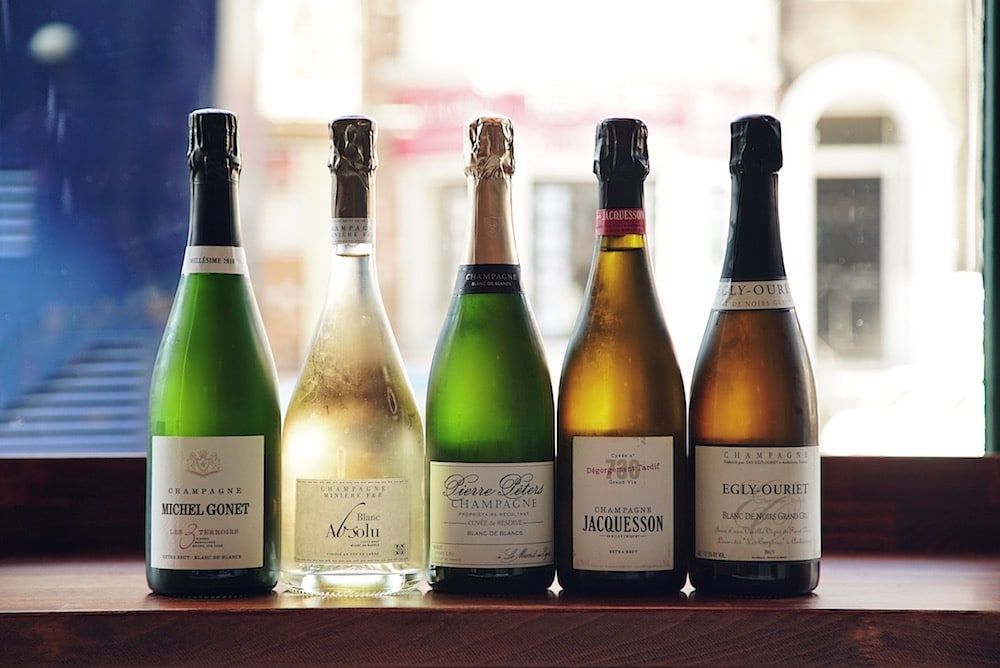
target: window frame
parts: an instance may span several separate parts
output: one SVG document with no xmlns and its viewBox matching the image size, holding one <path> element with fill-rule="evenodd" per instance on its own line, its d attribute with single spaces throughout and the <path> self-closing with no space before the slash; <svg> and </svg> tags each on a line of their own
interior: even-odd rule
<svg viewBox="0 0 1000 668">
<path fill-rule="evenodd" d="M 982 458 L 823 457 L 824 547 L 826 552 L 923 553 L 1000 553 L 1000 402 L 1000 229 L 1000 153 L 998 127 L 1000 103 L 997 75 L 1000 52 L 997 4 L 984 2 L 982 175 L 984 239 L 983 243 L 986 453 Z M 0 458 L 0 556 L 59 554 L 142 554 L 145 531 L 145 457 L 101 458 Z"/>
</svg>

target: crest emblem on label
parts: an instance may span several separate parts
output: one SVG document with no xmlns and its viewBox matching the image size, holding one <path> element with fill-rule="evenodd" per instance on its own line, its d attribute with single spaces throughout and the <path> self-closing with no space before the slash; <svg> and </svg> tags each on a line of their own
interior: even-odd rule
<svg viewBox="0 0 1000 668">
<path fill-rule="evenodd" d="M 191 451 L 185 461 L 185 470 L 189 472 L 202 477 L 206 477 L 222 471 L 221 461 L 217 452 L 209 452 L 206 450 L 199 450 L 195 451 Z"/>
</svg>

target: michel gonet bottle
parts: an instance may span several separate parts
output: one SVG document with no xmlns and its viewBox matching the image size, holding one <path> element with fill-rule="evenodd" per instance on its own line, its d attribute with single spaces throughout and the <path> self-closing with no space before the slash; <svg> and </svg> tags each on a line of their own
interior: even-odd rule
<svg viewBox="0 0 1000 668">
<path fill-rule="evenodd" d="M 694 556 L 691 567 L 692 585 L 704 592 L 772 596 L 808 593 L 818 585 L 820 550 L 820 463 L 817 406 L 813 375 L 786 278 L 779 235 L 777 204 L 777 173 L 782 163 L 779 122 L 770 116 L 747 116 L 732 122 L 732 208 L 729 239 L 718 293 L 706 329 L 693 378 L 690 417 L 694 475 Z"/>
<path fill-rule="evenodd" d="M 658 300 L 646 243 L 642 185 L 649 170 L 646 126 L 637 119 L 617 118 L 604 120 L 597 127 L 594 170 L 599 182 L 599 205 L 596 224 L 597 240 L 586 292 L 578 321 L 568 347 L 561 377 L 558 406 L 557 509 L 557 547 L 559 582 L 569 592 L 656 593 L 679 590 L 686 581 L 688 545 L 686 434 L 686 404 L 683 382 Z"/>
<path fill-rule="evenodd" d="M 291 588 L 314 594 L 380 594 L 412 589 L 422 579 L 426 562 L 426 538 L 423 428 L 410 385 L 380 294 L 374 256 L 375 216 L 376 124 L 371 118 L 347 115 L 330 123 L 331 153 L 329 165 L 333 179 L 331 268 L 326 303 L 287 412 L 282 450 L 282 580 Z"/>
<path fill-rule="evenodd" d="M 275 369 L 248 275 L 246 258 L 241 243 L 238 198 L 239 159 L 236 116 L 228 111 L 204 108 L 190 114 L 189 164 L 191 172 L 191 206 L 190 231 L 179 285 L 153 370 L 150 388 L 147 463 L 146 576 L 152 591 L 172 595 L 225 595 L 267 592 L 277 580 L 278 524 L 278 455 L 280 416 Z"/>
<path fill-rule="evenodd" d="M 514 169 L 512 125 L 507 118 L 483 117 L 470 121 L 466 128 L 466 173 L 469 179 L 470 231 L 467 261 L 459 269 L 453 298 L 434 356 L 429 382 L 427 405 L 427 439 L 429 482 L 429 582 L 436 591 L 509 593 L 544 590 L 553 581 L 554 423 L 552 391 L 541 340 L 520 284 L 520 269 L 515 249 L 511 213 L 510 179 Z"/>
</svg>

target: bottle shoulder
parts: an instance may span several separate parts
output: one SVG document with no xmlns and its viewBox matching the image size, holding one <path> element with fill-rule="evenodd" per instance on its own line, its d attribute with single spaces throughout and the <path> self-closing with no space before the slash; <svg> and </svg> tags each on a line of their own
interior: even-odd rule
<svg viewBox="0 0 1000 668">
<path fill-rule="evenodd" d="M 692 435 L 705 442 L 731 442 L 776 443 L 782 445 L 809 445 L 818 443 L 818 416 L 816 390 L 809 358 L 794 310 L 785 309 L 760 311 L 714 311 L 710 316 L 693 376 L 690 409 Z"/>
</svg>

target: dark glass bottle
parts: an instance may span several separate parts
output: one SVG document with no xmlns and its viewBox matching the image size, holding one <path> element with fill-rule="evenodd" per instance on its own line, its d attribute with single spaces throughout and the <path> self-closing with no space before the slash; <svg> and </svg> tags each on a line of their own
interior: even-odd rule
<svg viewBox="0 0 1000 668">
<path fill-rule="evenodd" d="M 811 366 L 787 283 L 779 235 L 777 204 L 777 172 L 782 165 L 779 122 L 769 116 L 747 116 L 732 122 L 732 207 L 729 238 L 718 294 L 706 328 L 692 383 L 690 422 L 694 476 L 694 552 L 690 576 L 699 592 L 768 596 L 798 595 L 810 592 L 818 585 L 820 548 L 820 461 L 816 394 Z"/>
<path fill-rule="evenodd" d="M 582 308 L 565 357 L 558 400 L 557 515 L 557 560 L 560 585 L 569 592 L 645 593 L 676 592 L 685 584 L 687 572 L 687 522 L 686 403 L 683 382 L 657 296 L 646 240 L 642 184 L 648 172 L 647 128 L 640 120 L 623 118 L 602 120 L 597 129 L 594 170 L 599 182 L 599 205 L 594 256 Z"/>
<path fill-rule="evenodd" d="M 190 115 L 191 219 L 182 275 L 153 370 L 150 389 L 146 501 L 146 570 L 148 586 L 159 594 L 207 596 L 261 593 L 272 589 L 277 580 L 280 412 L 274 365 L 247 272 L 245 254 L 241 244 L 237 187 L 240 169 L 236 115 L 222 110 L 202 109 Z"/>
</svg>

